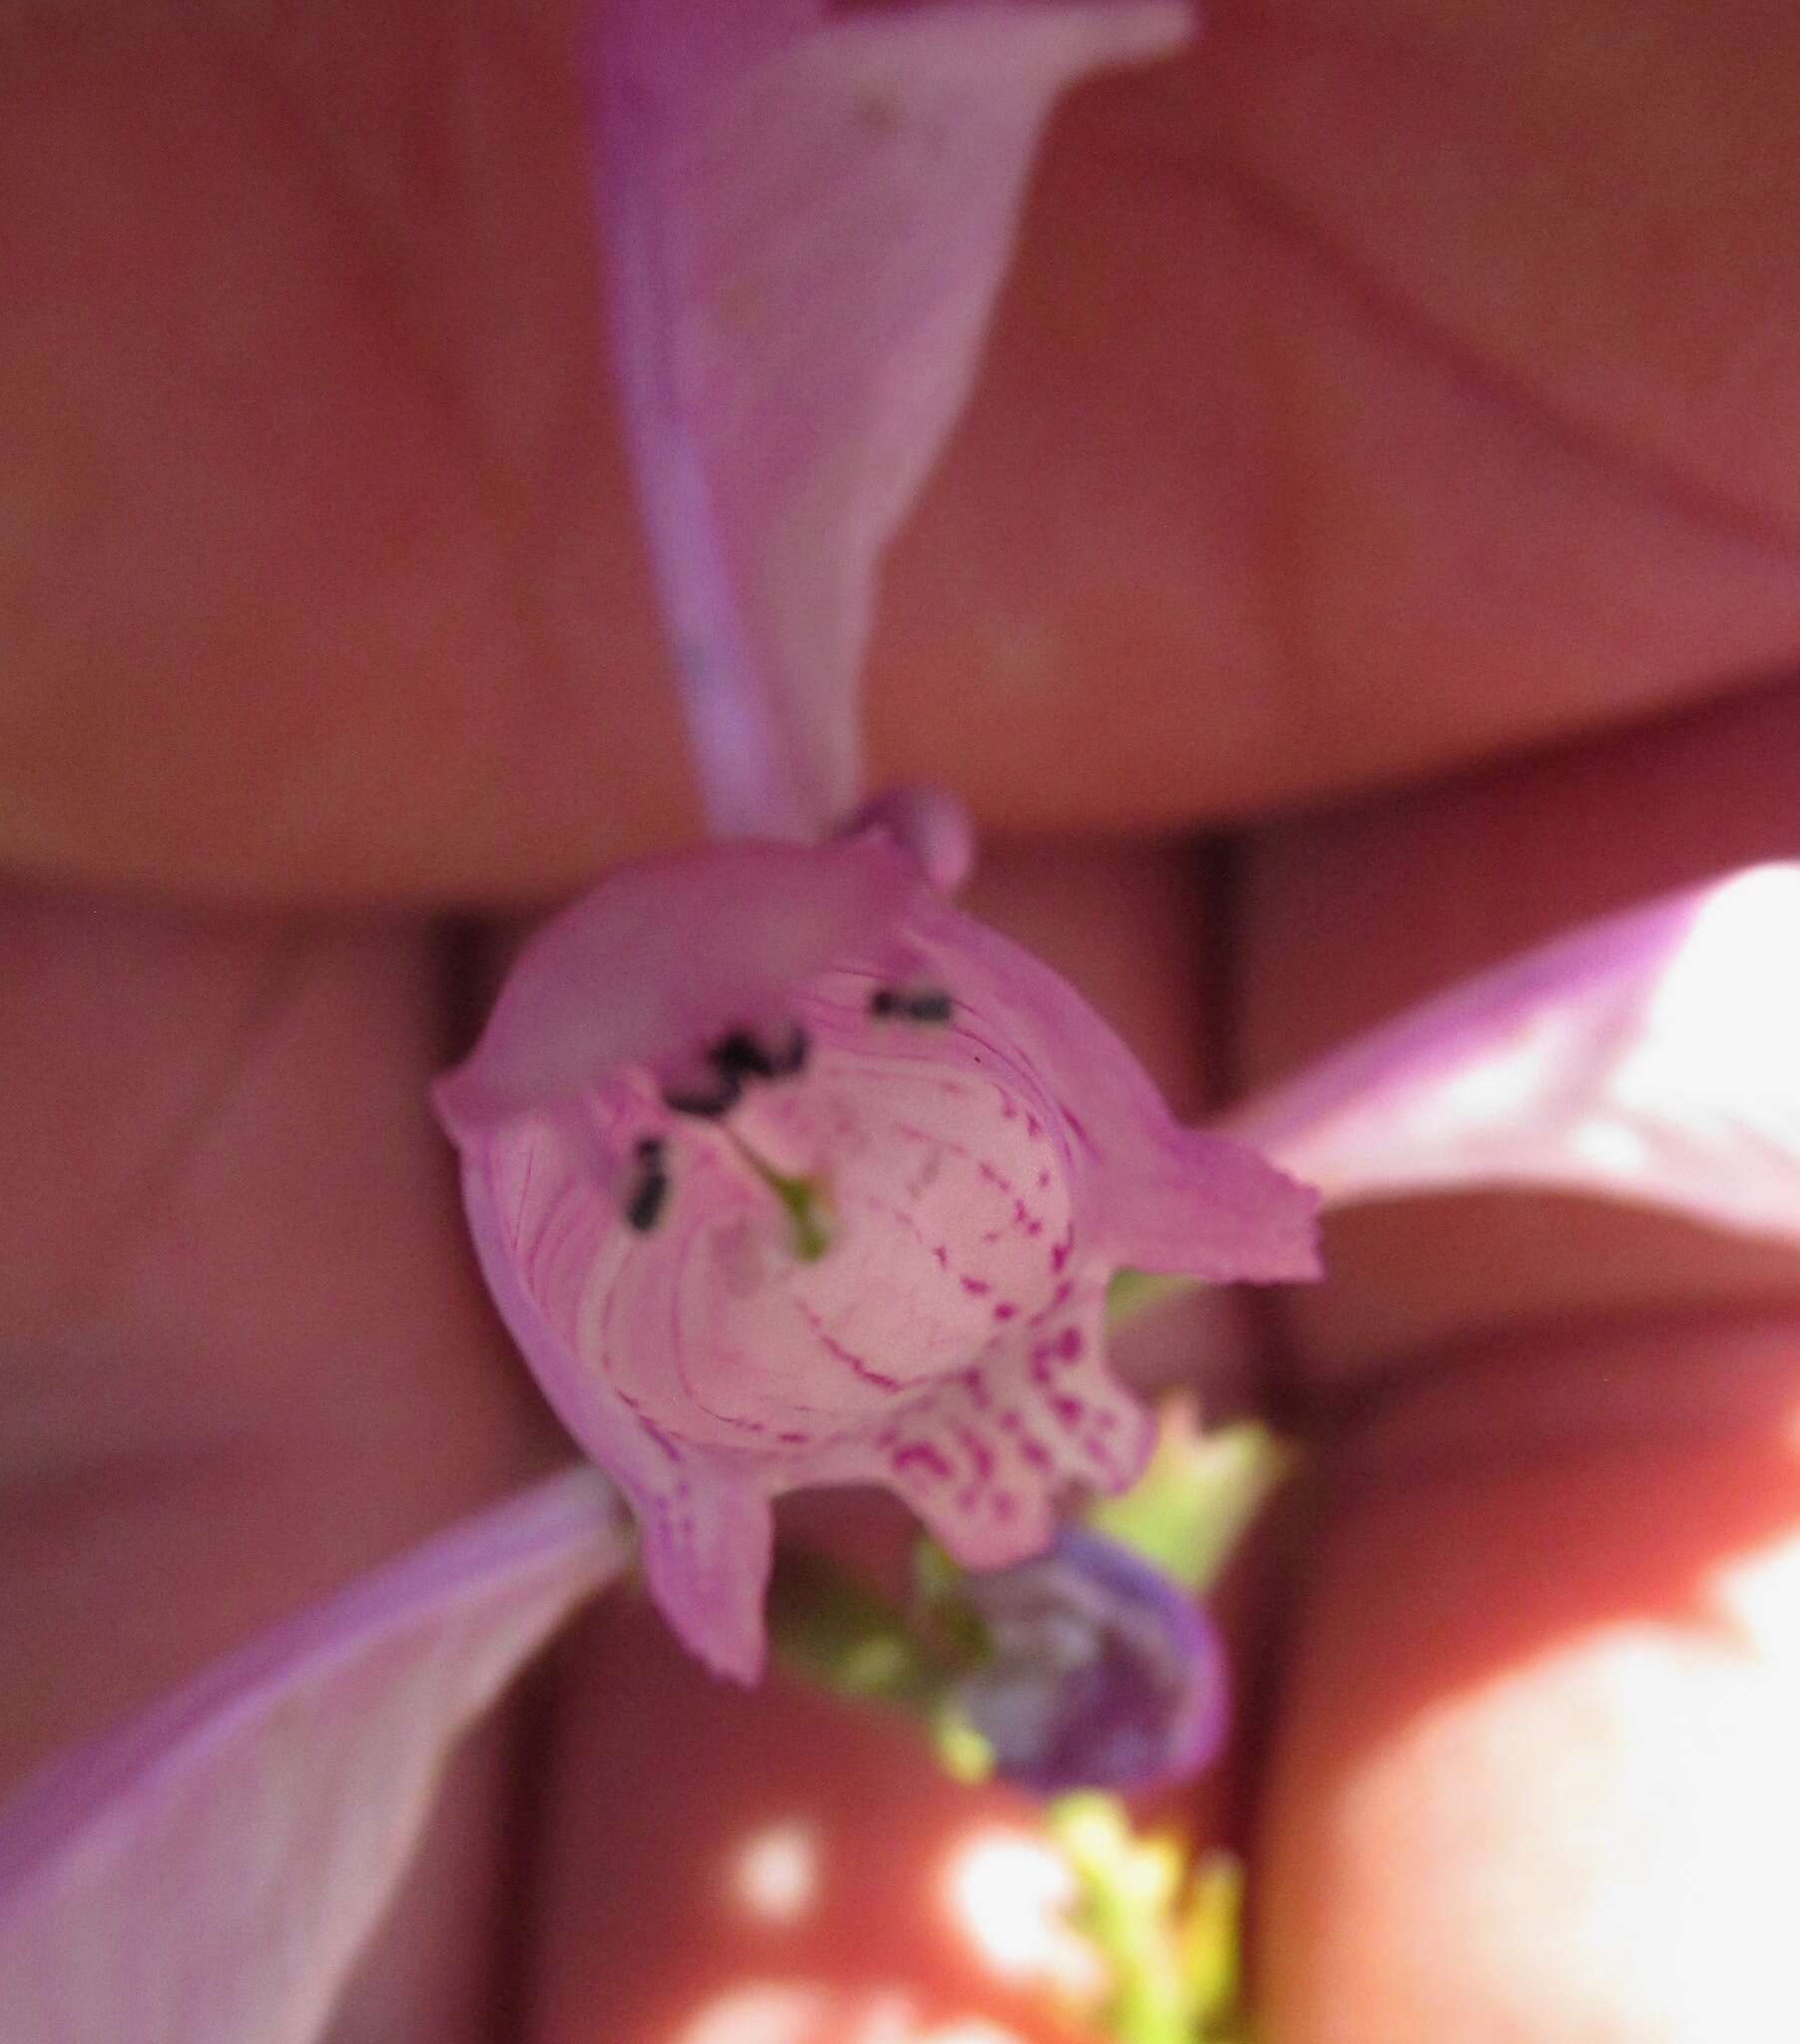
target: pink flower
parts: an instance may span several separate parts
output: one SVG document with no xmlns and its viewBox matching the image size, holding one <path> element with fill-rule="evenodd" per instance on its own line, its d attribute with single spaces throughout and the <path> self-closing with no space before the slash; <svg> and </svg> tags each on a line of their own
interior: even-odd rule
<svg viewBox="0 0 1800 2044">
<path fill-rule="evenodd" d="M 8 2044 L 119 2034 L 147 2044 L 306 2044 L 404 1864 L 438 1765 L 462 1727 L 565 1613 L 617 1573 L 627 1553 L 605 1481 L 583 1468 L 497 1509 L 244 1650 L 168 1703 L 52 1767 L 0 1814 L 0 1977 L 8 1983 Z M 1329 1203 L 1519 1180 L 1609 1191 L 1735 1230 L 1800 1240 L 1800 981 L 1789 967 L 1800 938 L 1800 864 L 1758 868 L 1609 919 L 1402 1017 L 1231 1120 L 1285 1163 L 1319 1172 Z M 752 847 L 731 857 L 794 860 L 839 877 L 892 874 L 896 861 Z M 858 897 L 827 885 L 813 893 L 815 958 L 831 956 L 834 924 Z M 506 1073 L 485 1102 L 471 1082 L 480 1060 L 464 1071 L 469 1097 L 450 1111 L 507 1116 Z M 620 876 L 653 888 L 697 859 Z M 534 983 L 529 953 L 508 996 L 529 1004 Z M 563 943 L 611 890 L 554 927 Z M 555 1057 L 529 1078 L 554 1093 Z M 647 1007 L 632 1026 L 663 1025 Z"/>
<path fill-rule="evenodd" d="M 1306 1262 L 1305 1200 L 1244 1147 L 1173 1127 L 1131 1059 L 1068 987 L 947 905 L 897 847 L 866 837 L 820 850 L 750 844 L 619 873 L 527 947 L 477 1055 L 442 1088 L 489 1277 L 552 1401 L 644 1516 L 646 1565 L 675 1624 L 725 1669 L 753 1670 L 770 1496 L 794 1483 L 878 1479 L 902 1490 L 961 1556 L 996 1563 L 1043 1543 L 1060 1485 L 1125 1481 L 1140 1448 L 1133 1408 L 1105 1371 L 1099 1287 L 1119 1264 L 1220 1277 L 1293 1274 Z M 995 0 L 831 9 L 812 0 L 609 0 L 593 67 L 621 386 L 702 779 L 718 827 L 807 836 L 835 826 L 856 796 L 855 684 L 878 556 L 956 415 L 1004 266 L 1035 134 L 1060 87 L 1094 66 L 1171 47 L 1187 26 L 1176 0 Z M 450 1533 L 207 1672 L 179 1696 L 52 1767 L 0 1814 L 0 1969 L 8 2044 L 107 2036 L 154 2044 L 308 2044 L 402 1868 L 448 1746 L 560 1619 L 622 1569 L 629 1551 L 612 1486 L 584 1466 Z M 1619 918 L 1404 1020 L 1235 1120 L 1233 1134 L 1338 1200 L 1529 1178 L 1662 1203 L 1723 1225 L 1800 1239 L 1799 868 L 1747 874 Z M 961 863 L 953 826 L 924 860 L 940 883 Z"/>
<path fill-rule="evenodd" d="M 1109 1372 L 1104 1351 L 1105 1287 L 1124 1266 L 1221 1280 L 1314 1276 L 1311 1196 L 1243 1147 L 1175 1125 L 1130 1054 L 1070 987 L 1024 951 L 949 906 L 891 839 L 874 835 L 819 849 L 746 845 L 621 871 L 538 934 L 518 963 L 475 1054 L 438 1088 L 439 1108 L 461 1149 L 469 1221 L 492 1291 L 547 1394 L 576 1438 L 633 1502 L 652 1590 L 684 1640 L 717 1670 L 753 1681 L 762 1661 L 760 1602 L 771 1554 L 771 1497 L 804 1484 L 874 1482 L 901 1493 L 959 1561 L 988 1568 L 1035 1554 L 1053 1535 L 1057 1499 L 1075 1485 L 1112 1493 L 1132 1481 L 1149 1447 L 1146 1415 Z"/>
<path fill-rule="evenodd" d="M 821 0 L 608 0 L 593 24 L 599 211 L 607 245 L 618 382 L 704 790 L 715 827 L 807 836 L 836 825 L 856 797 L 856 671 L 870 616 L 876 562 L 960 408 L 1008 256 L 1037 133 L 1062 88 L 1092 69 L 1173 48 L 1190 28 L 1183 0 L 964 0 L 837 9 Z M 482 1517 L 208 1673 L 191 1690 L 50 1771 L 0 1817 L 0 1967 L 8 2044 L 106 2036 L 150 2044 L 308 2044 L 402 1867 L 437 1766 L 464 1724 L 564 1613 L 619 1571 L 627 1554 L 607 1484 L 585 1469 Z M 466 1145 L 516 1153 L 499 1131 L 508 1114 L 542 1115 L 583 1158 L 567 1167 L 571 1214 L 667 1218 L 668 1242 L 710 1239 L 703 1215 L 770 1218 L 775 1183 L 691 1125 L 662 1154 L 617 1151 L 625 1115 L 664 1128 L 668 1104 L 622 1098 L 735 1025 L 759 1035 L 828 993 L 831 973 L 898 956 L 910 931 L 957 968 L 964 1002 L 985 1003 L 997 953 L 929 900 L 897 854 L 797 853 L 773 890 L 775 852 L 753 850 L 622 875 L 535 946 L 508 995 L 492 1056 L 445 1096 Z M 741 1671 L 754 1663 L 754 1585 L 773 1469 L 709 1485 L 691 1533 L 649 1543 L 660 1586 L 690 1630 Z M 577 1430 L 653 1504 L 679 1505 L 639 1466 L 655 1435 L 574 1398 L 582 1379 L 551 1341 L 533 1348 Z M 1005 1081 L 1020 1104 L 1061 1089 L 1086 1010 L 1022 994 L 1043 1041 Z M 1068 1153 L 1058 1225 L 1081 1213 L 1084 1257 L 1106 1254 L 1090 1218 L 1123 1228 L 1125 1208 L 1094 1197 L 1115 1159 Z M 1103 1030 L 1110 1077 L 1093 1124 L 1105 1148 L 1149 1096 Z M 825 1103 L 835 1062 L 865 1057 L 817 1025 L 820 1063 L 786 1098 Z M 555 1248 L 537 1243 L 521 1311 L 568 1306 L 569 1281 L 541 1282 Z M 839 1271 L 855 1240 L 851 1169 L 840 1165 Z M 648 1301 L 668 1261 L 649 1257 L 619 1297 Z M 953 825 L 924 856 L 941 879 L 963 861 Z M 1163 1128 L 1169 1158 L 1236 1154 Z M 615 1072 L 593 1118 L 567 1109 Z M 671 887 L 691 889 L 692 921 L 670 916 Z M 567 988 L 534 979 L 534 958 L 574 975 Z M 991 1302 L 1041 1310 L 1044 1288 Z M 717 1544 L 743 1534 L 748 1569 Z"/>
</svg>

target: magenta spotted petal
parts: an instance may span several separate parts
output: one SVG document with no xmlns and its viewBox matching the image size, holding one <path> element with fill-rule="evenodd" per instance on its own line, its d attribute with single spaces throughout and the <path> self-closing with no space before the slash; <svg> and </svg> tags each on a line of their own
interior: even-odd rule
<svg viewBox="0 0 1800 2044">
<path fill-rule="evenodd" d="M 561 1417 L 637 1508 L 650 1584 L 677 1632 L 715 1668 L 747 1681 L 759 1670 L 772 1496 L 815 1483 L 878 1482 L 902 1494 L 959 1561 L 981 1568 L 1022 1560 L 1051 1540 L 1055 1501 L 1073 1487 L 1115 1492 L 1134 1478 L 1149 1445 L 1145 1416 L 1109 1372 L 1103 1342 L 1106 1283 L 1124 1266 L 1219 1279 L 1304 1278 L 1314 1271 L 1312 1196 L 1236 1144 L 1179 1128 L 1126 1050 L 1070 988 L 1025 952 L 950 907 L 892 844 L 870 838 L 812 850 L 750 846 L 634 867 L 610 879 L 531 941 L 470 1063 L 442 1083 L 438 1102 L 462 1151 L 465 1195 L 483 1267 L 502 1311 Z M 591 934 L 627 912 L 647 932 L 627 974 L 599 970 Z M 867 907 L 853 930 L 836 913 L 847 900 Z M 584 1033 L 594 1056 L 571 1086 Z M 537 1074 L 544 1090 L 526 1102 L 520 1077 Z"/>
</svg>

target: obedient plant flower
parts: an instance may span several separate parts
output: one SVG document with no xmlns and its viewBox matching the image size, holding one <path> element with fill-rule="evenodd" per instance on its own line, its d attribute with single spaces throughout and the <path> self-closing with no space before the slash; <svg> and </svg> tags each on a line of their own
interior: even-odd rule
<svg viewBox="0 0 1800 2044">
<path fill-rule="evenodd" d="M 1043 1795 L 1080 1789 L 1148 1790 L 1185 1781 L 1214 1758 L 1225 1736 L 1227 1704 L 1223 1648 L 1209 1620 L 1185 1589 L 1142 1558 L 1097 1534 L 1065 1524 L 1045 1554 L 1008 1569 L 964 1578 L 962 1593 L 984 1627 L 990 1659 L 962 1682 L 953 1701 L 965 1721 L 986 1742 L 997 1776 Z"/>
<path fill-rule="evenodd" d="M 55 1766 L 0 1815 L 0 1979 L 8 1983 L 8 2044 L 63 2044 L 70 2036 L 117 2035 L 144 2044 L 309 2044 L 361 1938 L 391 1891 L 438 1764 L 469 1716 L 570 1607 L 618 1572 L 623 1547 L 602 1479 L 581 1470 L 449 1536 L 244 1652 L 164 1706 Z M 1431 1187 L 1471 1187 L 1526 1179 L 1654 1204 L 1721 1227 L 1800 1241 L 1800 864 L 1758 868 L 1625 914 L 1502 969 L 1379 1031 L 1231 1119 L 1239 1134 L 1260 1130 L 1282 1160 L 1320 1170 L 1330 1205 Z"/>
<path fill-rule="evenodd" d="M 832 846 L 727 848 L 623 870 L 538 934 L 518 962 L 475 1054 L 437 1090 L 439 1108 L 463 1152 L 465 1198 L 483 1269 L 509 1325 L 566 1425 L 635 1506 L 651 1588 L 685 1641 L 718 1670 L 749 1680 L 759 1671 L 773 1495 L 805 1484 L 878 1482 L 901 1494 L 960 1563 L 992 1568 L 1040 1551 L 1070 1490 L 1118 1491 L 1133 1479 L 1150 1447 L 1147 1415 L 1109 1373 L 1103 1345 L 1107 1284 L 1125 1266 L 1220 1281 L 1313 1276 L 1312 1197 L 1245 1148 L 1174 1124 L 1132 1056 L 1071 988 L 1030 955 L 951 907 L 892 836 L 878 830 Z"/>
<path fill-rule="evenodd" d="M 617 376 L 714 827 L 813 835 L 838 822 L 855 797 L 856 665 L 868 626 L 875 562 L 960 407 L 1007 256 L 1036 135 L 1060 89 L 1087 71 L 1172 47 L 1189 29 L 1177 0 L 946 0 L 939 7 L 835 8 L 820 0 L 609 0 L 592 23 L 598 207 L 608 248 Z M 601 1479 L 585 1473 L 579 1491 L 521 1500 L 259 1644 L 154 1713 L 52 1770 L 0 1819 L 0 1983 L 10 2044 L 104 2035 L 155 2044 L 304 2044 L 316 2034 L 359 1943 L 392 1891 L 437 1766 L 469 1716 L 565 1612 L 618 1571 L 623 1548 Z M 657 1150 L 635 1153 L 627 1222 L 679 1224 L 684 1189 Z M 834 956 L 805 935 L 834 885 L 814 877 L 788 925 L 800 983 Z M 966 859 L 950 832 L 923 855 L 941 883 Z M 753 1034 L 740 1082 L 784 1053 Z M 638 969 L 629 940 L 603 967 L 618 988 Z M 786 995 L 788 972 L 757 967 L 770 993 Z M 706 962 L 690 945 L 685 964 L 697 984 Z"/>
</svg>

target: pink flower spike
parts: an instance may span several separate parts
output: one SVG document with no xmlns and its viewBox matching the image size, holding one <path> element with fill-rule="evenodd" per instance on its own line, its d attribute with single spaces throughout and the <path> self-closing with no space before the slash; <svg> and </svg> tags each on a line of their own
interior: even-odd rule
<svg viewBox="0 0 1800 2044">
<path fill-rule="evenodd" d="M 353 1961 L 397 1886 L 422 1827 L 441 1766 L 453 1743 L 572 1608 L 623 1568 L 630 1544 L 609 1486 L 583 1467 L 549 1480 L 443 1535 L 251 1644 L 135 1721 L 54 1762 L 0 1812 L 0 1995 L 6 2044 L 61 2044 L 100 2038 L 152 2044 L 307 2044 L 320 2034 Z"/>
<path fill-rule="evenodd" d="M 1369 1036 L 1229 1118 L 1229 1131 L 1318 1185 L 1328 1204 L 1482 1185 L 1535 1184 L 1652 1205 L 1743 1233 L 1800 1241 L 1800 864 L 1763 865 L 1598 923 L 1458 988 Z"/>
<path fill-rule="evenodd" d="M 857 677 L 870 627 L 876 558 L 912 504 L 966 398 L 988 317 L 1011 252 L 1030 162 L 1053 101 L 1085 73 L 1166 53 L 1188 37 L 1193 20 L 1182 0 L 941 0 L 941 5 L 831 6 L 816 0 L 612 0 L 596 12 L 594 62 L 597 196 L 608 249 L 616 362 L 653 555 L 712 825 L 722 832 L 818 837 L 850 808 L 858 780 Z"/>
<path fill-rule="evenodd" d="M 1073 1486 L 1114 1492 L 1132 1480 L 1149 1446 L 1146 1418 L 1111 1375 L 1104 1352 L 1105 1286 L 1121 1265 L 1221 1279 L 1307 1277 L 1314 1273 L 1312 1197 L 1233 1143 L 1180 1130 L 1123 1044 L 1046 966 L 949 906 L 914 861 L 877 837 L 800 850 L 748 845 L 627 869 L 537 935 L 518 963 L 530 1000 L 505 992 L 467 1067 L 442 1083 L 474 1239 L 492 1292 L 547 1395 L 583 1447 L 623 1488 L 640 1517 L 648 1582 L 678 1634 L 716 1670 L 747 1681 L 759 1671 L 772 1497 L 814 1483 L 875 1482 L 897 1490 L 966 1565 L 996 1566 L 1032 1555 L 1053 1536 L 1053 1506 Z M 638 1012 L 672 1018 L 661 1044 L 631 1037 L 603 1001 L 584 1084 L 569 1092 L 592 931 L 614 921 L 616 891 L 648 930 L 659 919 L 685 942 L 654 936 L 631 958 Z M 811 898 L 848 899 L 871 866 L 890 892 L 827 958 L 774 932 L 779 911 L 816 936 Z M 544 1097 L 503 1115 L 456 1112 L 473 1084 L 488 1100 L 516 1097 L 471 1075 L 538 1071 L 538 1027 L 559 1045 Z M 769 955 L 810 960 L 775 997 Z M 779 871 L 778 901 L 757 898 Z"/>
</svg>

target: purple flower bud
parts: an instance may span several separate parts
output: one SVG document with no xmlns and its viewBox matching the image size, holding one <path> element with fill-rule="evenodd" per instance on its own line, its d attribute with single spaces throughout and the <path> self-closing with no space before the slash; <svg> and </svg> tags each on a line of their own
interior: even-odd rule
<svg viewBox="0 0 1800 2044">
<path fill-rule="evenodd" d="M 989 1632 L 993 1659 L 959 1687 L 957 1700 L 972 1727 L 989 1743 L 998 1776 L 1041 1794 L 1088 1788 L 1134 1790 L 1169 1786 L 1200 1772 L 1217 1754 L 1227 1725 L 1224 1653 L 1211 1623 L 1180 1587 L 1131 1552 L 1093 1534 L 1064 1526 L 1045 1555 L 1011 1568 L 967 1577 L 962 1592 Z"/>
</svg>

